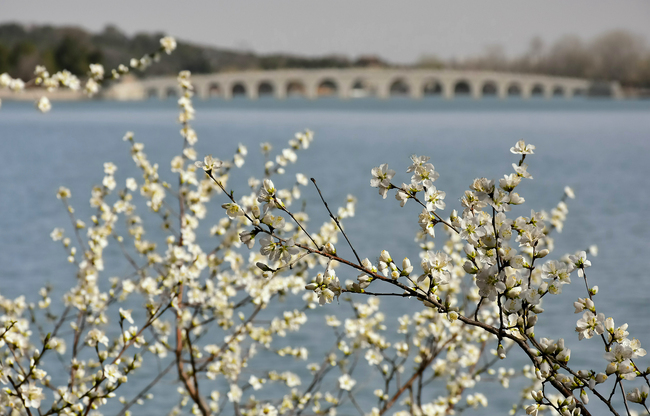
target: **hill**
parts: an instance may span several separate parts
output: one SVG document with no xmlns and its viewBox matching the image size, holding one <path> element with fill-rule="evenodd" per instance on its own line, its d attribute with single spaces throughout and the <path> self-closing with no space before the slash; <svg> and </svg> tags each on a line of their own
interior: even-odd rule
<svg viewBox="0 0 650 416">
<path fill-rule="evenodd" d="M 128 63 L 130 58 L 139 57 L 158 48 L 163 33 L 141 33 L 130 37 L 114 26 L 107 26 L 101 33 L 92 33 L 77 27 L 27 26 L 15 23 L 0 25 L 0 73 L 7 72 L 14 77 L 31 78 L 35 65 L 43 63 L 51 72 L 66 68 L 78 75 L 86 74 L 89 63 L 102 63 L 108 68 L 113 68 L 122 63 Z M 376 57 L 363 57 L 354 61 L 344 56 L 335 55 L 312 58 L 285 54 L 259 55 L 254 53 L 202 46 L 178 40 L 178 48 L 171 56 L 167 56 L 147 71 L 147 75 L 173 75 L 186 68 L 194 73 L 207 73 L 238 70 L 258 69 L 307 68 L 338 68 L 376 66 L 385 67 L 387 63 Z"/>
</svg>

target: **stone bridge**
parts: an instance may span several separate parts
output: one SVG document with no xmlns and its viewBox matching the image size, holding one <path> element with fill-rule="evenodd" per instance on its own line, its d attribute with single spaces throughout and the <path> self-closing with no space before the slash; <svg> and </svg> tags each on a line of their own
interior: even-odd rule
<svg viewBox="0 0 650 416">
<path fill-rule="evenodd" d="M 266 96 L 282 99 L 294 96 L 301 96 L 312 99 L 324 96 L 335 96 L 343 99 L 372 96 L 384 99 L 393 96 L 405 96 L 418 99 L 427 96 L 441 96 L 445 98 L 464 96 L 479 98 L 490 96 L 502 98 L 513 97 L 529 98 L 535 96 L 544 98 L 561 97 L 568 98 L 587 94 L 593 86 L 590 80 L 541 75 L 506 73 L 482 71 L 403 69 L 307 69 L 229 72 L 192 75 L 196 95 L 202 98 L 220 97 L 227 100 L 239 96 L 254 99 Z M 141 80 L 130 79 L 114 85 L 105 91 L 104 96 L 109 99 L 129 100 L 176 97 L 181 92 L 174 77 L 154 77 Z M 599 93 L 619 98 L 623 95 L 618 83 L 599 84 Z"/>
</svg>

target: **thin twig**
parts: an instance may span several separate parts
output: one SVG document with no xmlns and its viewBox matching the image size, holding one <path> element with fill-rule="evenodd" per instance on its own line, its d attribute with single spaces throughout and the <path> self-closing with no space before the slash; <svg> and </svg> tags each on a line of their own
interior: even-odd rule
<svg viewBox="0 0 650 416">
<path fill-rule="evenodd" d="M 361 264 L 361 260 L 342 227 L 338 219 L 333 215 L 318 186 L 315 179 L 311 177 L 311 180 L 316 188 L 322 201 L 326 208 L 330 216 L 335 222 L 343 235 L 354 254 L 359 264 Z"/>
</svg>

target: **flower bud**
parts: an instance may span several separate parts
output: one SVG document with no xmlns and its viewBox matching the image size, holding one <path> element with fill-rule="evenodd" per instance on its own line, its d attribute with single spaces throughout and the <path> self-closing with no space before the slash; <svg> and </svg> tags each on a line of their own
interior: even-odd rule
<svg viewBox="0 0 650 416">
<path fill-rule="evenodd" d="M 607 332 L 613 333 L 615 328 L 615 324 L 613 318 L 611 317 L 607 317 L 609 318 L 606 318 L 604 325 Z"/>
<path fill-rule="evenodd" d="M 542 402 L 544 395 L 542 391 L 540 390 L 538 391 L 532 391 L 531 394 L 532 398 L 537 402 Z"/>
<path fill-rule="evenodd" d="M 368 260 L 370 259 L 364 258 L 365 259 L 361 261 L 363 267 L 367 270 L 372 270 L 372 263 Z"/>
<path fill-rule="evenodd" d="M 570 358 L 571 350 L 569 349 L 564 349 L 557 355 L 557 359 L 560 361 L 568 362 Z"/>
<path fill-rule="evenodd" d="M 337 252 L 335 247 L 334 246 L 331 242 L 327 242 L 329 243 L 325 244 L 324 249 L 325 252 L 332 255 L 336 255 Z"/>
<path fill-rule="evenodd" d="M 542 258 L 546 257 L 549 253 L 549 250 L 547 249 L 543 249 L 536 253 L 535 256 L 537 258 Z"/>
<path fill-rule="evenodd" d="M 469 261 L 466 261 L 463 266 L 463 270 L 464 269 L 466 273 L 471 274 L 475 274 L 479 271 L 478 270 L 474 265 L 474 264 Z"/>
<path fill-rule="evenodd" d="M 305 289 L 308 290 L 312 291 L 319 287 L 317 283 L 311 283 L 307 285 L 306 284 Z"/>
<path fill-rule="evenodd" d="M 472 244 L 467 243 L 464 247 L 464 251 L 468 257 L 473 258 L 476 256 L 476 252 L 474 246 L 470 245 Z"/>
<path fill-rule="evenodd" d="M 413 271 L 413 267 L 409 259 L 405 257 L 402 263 L 402 275 L 406 276 L 407 275 L 411 275 L 409 274 Z"/>
<path fill-rule="evenodd" d="M 315 279 L 315 281 L 318 285 L 322 285 L 324 280 L 324 277 L 322 273 L 318 273 Z"/>
<path fill-rule="evenodd" d="M 392 262 L 392 259 L 388 251 L 384 250 L 382 252 L 381 251 L 380 260 L 384 262 L 384 263 L 388 263 Z"/>
<path fill-rule="evenodd" d="M 522 290 L 522 286 L 518 286 L 511 289 L 506 292 L 506 296 L 509 298 L 517 298 L 520 294 Z"/>
<path fill-rule="evenodd" d="M 527 415 L 537 415 L 539 410 L 539 406 L 536 404 L 528 406 L 525 410 Z"/>
<path fill-rule="evenodd" d="M 497 355 L 498 355 L 500 359 L 505 359 L 506 357 L 505 349 L 504 348 L 500 342 L 497 349 Z"/>
<path fill-rule="evenodd" d="M 530 308 L 531 311 L 536 314 L 540 314 L 544 312 L 544 309 L 538 304 L 536 305 L 532 305 Z"/>
<path fill-rule="evenodd" d="M 606 374 L 602 373 L 598 373 L 597 375 L 596 373 L 595 379 L 598 384 L 602 383 L 607 380 L 608 376 Z"/>
</svg>

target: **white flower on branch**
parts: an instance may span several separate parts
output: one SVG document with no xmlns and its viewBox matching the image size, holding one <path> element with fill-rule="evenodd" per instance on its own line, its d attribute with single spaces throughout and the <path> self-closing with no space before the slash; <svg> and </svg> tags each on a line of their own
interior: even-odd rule
<svg viewBox="0 0 650 416">
<path fill-rule="evenodd" d="M 427 277 L 432 276 L 434 285 L 444 284 L 448 283 L 451 276 L 450 268 L 452 264 L 452 258 L 443 252 L 437 252 L 427 251 L 421 263 L 424 274 L 418 278 L 418 281 L 422 281 Z"/>
<path fill-rule="evenodd" d="M 222 205 L 222 206 L 226 211 L 226 213 L 230 219 L 234 219 L 240 216 L 244 216 L 244 213 L 239 205 L 234 203 L 227 203 Z"/>
<path fill-rule="evenodd" d="M 325 274 L 319 273 L 316 277 L 313 282 L 305 286 L 305 289 L 313 291 L 319 298 L 319 304 L 322 305 L 332 302 L 335 296 L 338 298 L 342 292 L 339 280 L 332 269 L 327 269 Z"/>
<path fill-rule="evenodd" d="M 40 402 L 45 399 L 45 395 L 42 392 L 42 388 L 36 386 L 34 382 L 30 382 L 29 384 L 24 384 L 21 388 L 21 396 L 25 403 L 25 407 L 30 408 L 36 408 L 36 409 L 40 407 Z"/>
<path fill-rule="evenodd" d="M 88 334 L 85 342 L 90 346 L 95 347 L 99 343 L 103 344 L 108 347 L 108 337 L 100 330 L 96 328 L 91 329 Z"/>
<path fill-rule="evenodd" d="M 638 389 L 640 388 L 636 388 L 630 392 L 626 396 L 628 400 L 635 403 L 644 404 L 649 394 L 650 390 L 648 386 L 649 385 L 643 385 L 641 390 Z"/>
<path fill-rule="evenodd" d="M 527 171 L 528 166 L 525 162 L 520 165 L 513 163 L 512 165 L 514 170 L 517 175 L 523 178 L 532 179 L 534 178 Z"/>
<path fill-rule="evenodd" d="M 584 269 L 591 266 L 591 262 L 587 258 L 585 251 L 581 251 L 576 255 L 569 256 L 569 260 L 575 269 L 578 269 L 578 273 L 579 277 L 584 277 Z"/>
<path fill-rule="evenodd" d="M 104 377 L 106 377 L 110 383 L 116 383 L 122 376 L 121 371 L 120 373 L 118 365 L 114 364 L 110 364 L 105 366 L 104 371 Z"/>
<path fill-rule="evenodd" d="M 203 161 L 197 161 L 195 162 L 195 166 L 202 169 L 207 172 L 209 172 L 222 166 L 223 162 L 218 159 L 213 158 L 212 155 L 206 155 Z"/>
<path fill-rule="evenodd" d="M 509 150 L 514 154 L 533 154 L 534 149 L 535 151 L 535 146 L 531 144 L 526 145 L 524 141 L 525 140 L 519 140 L 514 147 L 513 147 Z"/>
<path fill-rule="evenodd" d="M 389 169 L 387 164 L 383 164 L 378 167 L 372 168 L 371 173 L 373 177 L 370 182 L 370 186 L 379 188 L 379 194 L 385 199 L 389 188 L 392 177 L 395 175 L 395 170 Z"/>
<path fill-rule="evenodd" d="M 339 382 L 339 386 L 342 390 L 351 391 L 354 386 L 356 385 L 356 381 L 351 378 L 348 374 L 343 374 L 345 375 L 340 376 L 338 380 Z"/>
<path fill-rule="evenodd" d="M 43 113 L 49 112 L 51 109 L 51 104 L 48 98 L 44 96 L 38 100 L 38 101 L 36 105 L 39 110 Z"/>
<path fill-rule="evenodd" d="M 444 209 L 446 205 L 444 201 L 443 201 L 446 195 L 444 191 L 437 190 L 435 186 L 434 187 L 430 181 L 425 181 L 424 184 L 426 190 L 424 199 L 426 203 L 426 208 L 430 211 L 435 211 L 435 209 Z"/>
<path fill-rule="evenodd" d="M 264 179 L 263 183 L 258 195 L 257 201 L 260 203 L 264 203 L 264 209 L 266 210 L 269 208 L 278 206 L 279 207 L 284 206 L 280 200 L 276 195 L 276 189 L 273 183 L 270 179 Z"/>
<path fill-rule="evenodd" d="M 92 79 L 97 80 L 101 80 L 104 78 L 105 70 L 102 64 L 90 64 L 89 67 L 89 72 Z"/>
<path fill-rule="evenodd" d="M 589 311 L 584 312 L 583 317 L 577 321 L 576 331 L 579 335 L 579 340 L 586 338 L 588 339 L 593 337 L 594 335 L 598 335 L 602 334 L 605 330 L 604 324 L 605 320 L 605 316 L 603 313 L 595 314 L 591 311 L 587 310 Z"/>
<path fill-rule="evenodd" d="M 170 54 L 176 49 L 177 45 L 176 39 L 170 36 L 167 36 L 160 39 L 160 44 L 163 49 L 168 55 Z"/>
<path fill-rule="evenodd" d="M 260 252 L 262 255 L 266 256 L 272 261 L 283 260 L 286 264 L 291 260 L 291 256 L 299 253 L 299 249 L 294 244 L 292 239 L 290 239 L 285 242 L 275 242 L 271 236 L 266 235 L 260 239 L 260 243 L 261 247 Z"/>
</svg>

